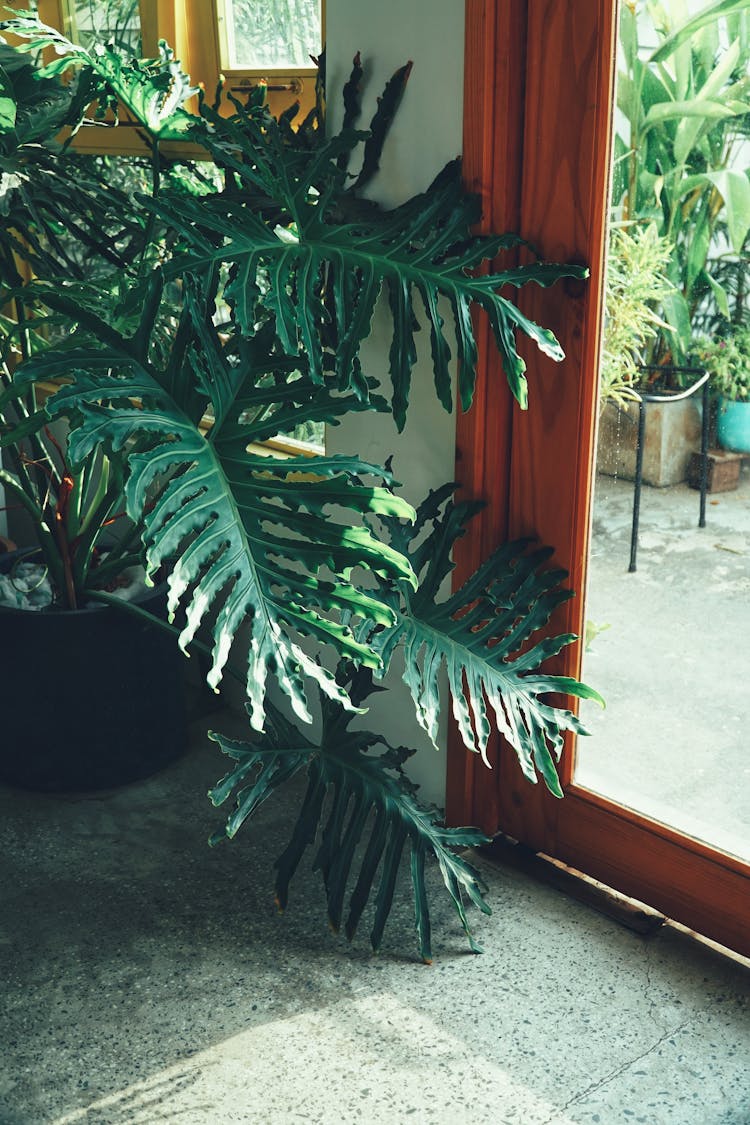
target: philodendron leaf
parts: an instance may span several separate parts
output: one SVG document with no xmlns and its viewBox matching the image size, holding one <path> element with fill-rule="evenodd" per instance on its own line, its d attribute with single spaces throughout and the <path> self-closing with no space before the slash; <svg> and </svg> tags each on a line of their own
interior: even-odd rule
<svg viewBox="0 0 750 1125">
<path fill-rule="evenodd" d="M 181 240 L 167 272 L 176 276 L 217 264 L 231 268 L 231 283 L 227 293 L 244 334 L 253 335 L 259 323 L 272 318 L 280 344 L 290 356 L 305 355 L 312 379 L 321 381 L 328 357 L 333 357 L 340 389 L 365 394 L 359 375 L 359 348 L 368 334 L 381 291 L 386 293 L 392 322 L 390 372 L 393 389 L 392 409 L 399 429 L 404 425 L 415 353 L 414 334 L 422 320 L 427 326 L 438 397 L 450 409 L 454 363 L 458 373 L 459 395 L 465 409 L 471 404 L 476 374 L 477 351 L 470 311 L 474 304 L 486 309 L 512 393 L 524 408 L 527 402 L 525 364 L 517 350 L 516 331 L 526 334 L 554 360 L 564 356 L 553 335 L 522 316 L 505 292 L 532 281 L 545 287 L 566 276 L 586 277 L 586 268 L 535 261 L 504 271 L 481 273 L 482 264 L 519 241 L 500 237 L 473 237 L 470 230 L 477 217 L 476 201 L 462 190 L 459 161 L 448 165 L 425 193 L 390 211 L 353 197 L 344 166 L 353 149 L 369 137 L 350 129 L 326 141 L 314 155 L 286 146 L 273 119 L 259 110 L 239 109 L 231 120 L 209 114 L 210 129 L 202 139 L 218 166 L 226 168 L 241 185 L 242 191 L 205 200 L 177 199 L 144 202 L 180 233 Z M 275 222 L 265 220 L 259 198 Z"/>
<path fill-rule="evenodd" d="M 111 89 L 122 104 L 148 131 L 156 139 L 179 139 L 198 124 L 196 117 L 185 112 L 183 106 L 188 99 L 198 93 L 182 70 L 171 49 L 162 39 L 158 44 L 159 56 L 152 60 L 136 60 L 122 52 L 112 44 L 97 44 L 87 61 L 97 76 Z"/>
<path fill-rule="evenodd" d="M 472 847 L 489 841 L 476 828 L 443 828 L 437 811 L 420 805 L 402 766 L 413 750 L 391 748 L 374 732 L 349 730 L 349 717 L 338 704 L 323 699 L 323 722 L 320 743 L 310 741 L 271 705 L 265 735 L 254 743 L 240 743 L 213 732 L 209 735 L 233 762 L 233 768 L 208 794 L 217 807 L 233 796 L 235 801 L 224 828 L 211 837 L 211 844 L 233 837 L 264 801 L 296 774 L 305 770 L 308 783 L 287 845 L 276 861 L 276 899 L 281 910 L 287 906 L 290 882 L 307 850 L 315 848 L 315 867 L 322 872 L 331 927 L 337 932 L 342 926 L 351 941 L 371 899 L 373 903 L 370 939 L 374 951 L 380 948 L 385 924 L 392 909 L 402 855 L 409 850 L 419 952 L 425 962 L 432 961 L 431 928 L 425 869 L 425 860 L 436 859 L 442 878 L 473 951 L 481 952 L 471 934 L 465 907 L 468 901 L 488 915 L 484 885 L 477 871 L 453 849 Z"/>
<path fill-rule="evenodd" d="M 22 15 L 19 11 L 14 18 L 3 22 L 0 29 L 23 39 L 20 50 L 33 51 L 49 46 L 53 46 L 57 57 L 37 72 L 42 79 L 56 78 L 72 67 L 79 68 L 83 76 L 81 80 L 89 95 L 80 104 L 81 119 L 89 101 L 99 99 L 116 113 L 123 106 L 155 139 L 179 139 L 199 124 L 199 119 L 182 108 L 187 100 L 198 93 L 182 70 L 171 49 L 163 40 L 159 42 L 157 59 L 139 59 L 113 42 L 97 42 L 89 49 L 68 39 L 54 28 L 43 23 L 34 16 Z M 80 121 L 72 123 L 76 129 Z"/>
<path fill-rule="evenodd" d="M 69 453 L 73 462 L 82 461 L 98 446 L 127 458 L 126 502 L 128 515 L 141 527 L 149 576 L 167 567 L 170 615 L 185 612 L 179 643 L 186 650 L 201 625 L 209 622 L 215 643 L 208 682 L 217 689 L 241 626 L 247 651 L 247 689 L 253 726 L 263 728 L 267 675 L 272 672 L 300 718 L 310 720 L 304 681 L 312 678 L 324 693 L 350 707 L 344 689 L 299 643 L 302 636 L 333 646 L 340 656 L 377 668 L 381 658 L 353 635 L 352 623 L 366 619 L 382 627 L 392 622 L 392 612 L 353 576 L 368 571 L 387 581 L 415 582 L 408 561 L 367 527 L 362 516 L 413 517 L 412 509 L 383 484 L 382 470 L 356 458 L 324 457 L 280 460 L 247 451 L 259 435 L 267 436 L 267 416 L 279 408 L 276 384 L 259 380 L 251 363 L 230 365 L 233 388 L 218 368 L 223 356 L 205 324 L 200 338 L 215 349 L 205 383 L 209 391 L 215 381 L 226 421 L 204 435 L 197 420 L 188 416 L 166 388 L 167 379 L 133 354 L 132 344 L 102 322 L 98 331 L 102 347 L 45 353 L 20 366 L 16 377 L 20 387 L 64 373 L 70 381 L 47 401 L 48 415 L 70 419 Z M 317 416 L 310 402 L 309 382 L 302 377 L 286 387 L 286 406 L 299 402 L 312 420 L 335 411 L 335 400 L 323 390 Z M 97 317 L 81 312 L 88 329 L 96 335 Z"/>
<path fill-rule="evenodd" d="M 515 752 L 526 778 L 535 783 L 539 773 L 552 794 L 563 796 L 555 766 L 561 755 L 564 732 L 588 733 L 574 712 L 543 702 L 543 696 L 559 693 L 604 702 L 596 691 L 572 678 L 542 673 L 539 666 L 577 638 L 569 634 L 534 641 L 534 636 L 548 621 L 554 609 L 573 594 L 559 585 L 566 572 L 544 568 L 553 551 L 548 548 L 528 551 L 529 541 L 512 542 L 495 551 L 465 584 L 447 600 L 439 601 L 441 583 L 452 568 L 450 552 L 474 507 L 450 503 L 453 486 L 444 487 L 419 509 L 415 525 L 400 527 L 391 522 L 392 541 L 411 561 L 421 583 L 415 593 L 402 588 L 402 598 L 388 601 L 398 620 L 372 637 L 386 668 L 396 647 L 404 645 L 405 679 L 412 696 L 418 720 L 434 742 L 437 738 L 440 707 L 438 672 L 446 668 L 455 719 L 466 747 L 481 754 L 486 764 L 488 739 L 494 724 Z M 418 540 L 427 533 L 428 552 Z"/>
</svg>

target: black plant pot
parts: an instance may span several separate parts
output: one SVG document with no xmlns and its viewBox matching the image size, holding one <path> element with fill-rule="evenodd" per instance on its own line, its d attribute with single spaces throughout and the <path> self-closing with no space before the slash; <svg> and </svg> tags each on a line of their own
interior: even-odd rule
<svg viewBox="0 0 750 1125">
<path fill-rule="evenodd" d="M 187 737 L 182 660 L 174 636 L 124 610 L 96 606 L 75 611 L 27 611 L 0 606 L 0 780 L 15 786 L 46 792 L 89 791 L 122 785 L 150 775 L 178 757 L 185 749 Z M 156 615 L 164 616 L 166 587 L 145 591 L 138 605 Z"/>
</svg>

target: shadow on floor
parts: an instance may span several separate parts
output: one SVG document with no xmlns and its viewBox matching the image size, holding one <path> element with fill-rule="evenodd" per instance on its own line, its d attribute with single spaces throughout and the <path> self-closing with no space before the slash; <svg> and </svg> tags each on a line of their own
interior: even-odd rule
<svg viewBox="0 0 750 1125">
<path fill-rule="evenodd" d="M 646 940 L 515 870 L 479 860 L 489 884 L 493 917 L 473 917 L 484 956 L 468 954 L 458 921 L 432 878 L 436 964 L 428 968 L 417 961 L 406 870 L 380 958 L 370 955 L 365 929 L 352 946 L 328 932 L 318 874 L 298 873 L 288 912 L 280 918 L 273 907 L 271 866 L 292 815 L 283 802 L 265 806 L 252 828 L 213 851 L 204 843 L 220 818 L 204 795 L 224 770 L 217 749 L 196 729 L 191 752 L 163 774 L 119 791 L 83 797 L 50 797 L 0 790 L 3 862 L 0 943 L 4 978 L 0 1065 L 1 1125 L 127 1125 L 321 1122 L 570 1125 L 586 1122 L 698 1125 L 746 1125 L 750 1118 L 748 977 L 743 968 L 667 928 Z"/>
</svg>

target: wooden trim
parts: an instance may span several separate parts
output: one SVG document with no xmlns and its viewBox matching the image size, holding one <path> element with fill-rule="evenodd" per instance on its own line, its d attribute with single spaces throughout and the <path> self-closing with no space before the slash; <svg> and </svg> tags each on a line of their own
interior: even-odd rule
<svg viewBox="0 0 750 1125">
<path fill-rule="evenodd" d="M 633 931 L 645 935 L 650 934 L 663 925 L 666 920 L 665 915 L 641 902 L 614 890 L 570 865 L 529 848 L 499 833 L 481 852 L 506 867 L 510 867 L 548 885 L 604 914 Z"/>
<path fill-rule="evenodd" d="M 720 852 L 586 790 L 572 785 L 561 804 L 554 855 L 624 893 L 647 903 L 673 919 L 745 956 L 750 956 L 750 865 Z"/>
<path fill-rule="evenodd" d="M 572 588 L 581 590 L 584 576 L 599 347 L 614 56 L 615 13 L 609 0 L 468 0 L 464 150 L 467 182 L 492 200 L 489 220 L 494 229 L 516 229 L 550 259 L 585 262 L 592 269 L 589 282 L 521 290 L 519 304 L 525 313 L 556 331 L 568 358 L 558 366 L 531 346 L 523 351 L 528 364 L 531 409 L 523 414 L 511 403 L 493 344 L 482 337 L 481 372 L 473 411 L 459 421 L 457 431 L 457 479 L 469 482 L 468 493 L 488 499 L 491 506 L 457 553 L 457 581 L 461 580 L 503 539 L 529 533 L 556 546 L 556 560 L 570 572 Z M 449 747 L 447 811 L 451 822 L 470 820 L 491 833 L 500 825 L 514 837 L 532 833 L 532 846 L 547 851 L 556 813 L 556 801 L 541 794 L 530 802 L 522 775 L 512 755 L 489 751 L 499 776 L 489 776 L 480 762 L 469 761 L 460 741 L 452 734 Z M 584 599 L 577 598 L 557 613 L 553 629 L 581 633 Z M 578 675 L 580 655 L 569 648 L 558 665 L 568 674 Z M 566 780 L 571 771 L 569 747 L 563 769 Z"/>
<path fill-rule="evenodd" d="M 532 0 L 529 9 L 521 231 L 545 256 L 588 264 L 589 281 L 557 284 L 546 291 L 531 285 L 519 293 L 519 307 L 533 319 L 553 329 L 567 356 L 560 365 L 527 347 L 530 407 L 527 413 L 514 412 L 509 529 L 511 537 L 532 534 L 555 547 L 555 561 L 569 571 L 569 585 L 581 595 L 561 606 L 549 626 L 552 632 L 584 633 L 584 597 L 594 453 L 613 96 L 616 20 L 611 0 Z M 541 787 L 519 796 L 520 771 L 508 753 L 500 760 L 501 822 L 507 832 L 552 855 L 561 805 Z M 550 669 L 576 677 L 580 671 L 580 647 L 569 646 Z M 571 778 L 574 741 L 569 737 L 562 765 L 563 786 Z"/>
<path fill-rule="evenodd" d="M 458 574 L 466 574 L 503 535 L 533 534 L 556 547 L 555 561 L 569 569 L 571 587 L 581 595 L 562 607 L 551 624 L 553 631 L 582 633 L 594 456 L 617 4 L 602 0 L 467 0 L 465 155 L 468 183 L 476 183 L 493 205 L 499 198 L 501 219 L 490 209 L 493 227 L 514 226 L 550 259 L 582 261 L 591 267 L 589 282 L 521 290 L 519 304 L 527 315 L 554 329 L 566 352 L 566 362 L 556 366 L 532 348 L 526 349 L 530 390 L 529 413 L 513 410 L 508 431 L 508 398 L 498 387 L 492 351 L 484 339 L 475 417 L 458 420 L 458 469 L 472 495 L 484 495 L 493 504 L 458 553 Z M 452 823 L 476 823 L 491 834 L 500 829 L 525 845 L 571 865 L 623 893 L 639 899 L 681 923 L 744 955 L 750 954 L 750 865 L 573 784 L 573 740 L 566 745 L 561 771 L 566 797 L 558 802 L 541 786 L 528 786 L 512 753 L 494 753 L 495 770 L 488 772 L 454 739 L 449 745 L 448 812 Z M 571 645 L 558 659 L 554 671 L 580 676 L 581 650 Z M 508 461 L 489 445 L 500 434 L 511 435 Z M 518 201 L 517 223 L 509 200 Z"/>
<path fill-rule="evenodd" d="M 236 86 L 252 85 L 259 77 L 267 77 L 270 85 L 284 85 L 296 79 L 299 84 L 299 90 L 278 92 L 268 89 L 268 105 L 272 115 L 278 115 L 297 99 L 300 104 L 298 118 L 302 120 L 315 105 L 315 90 L 317 71 L 313 68 L 280 68 L 275 70 L 231 69 L 222 65 L 222 32 L 220 28 L 220 0 L 181 0 L 186 9 L 185 22 L 189 32 L 189 42 L 186 53 L 190 63 L 189 72 L 194 83 L 203 82 L 210 98 L 221 74 L 226 78 L 226 85 L 237 93 Z M 224 99 L 220 111 L 228 113 L 234 112 L 231 103 Z M 321 12 L 323 35 L 325 35 L 325 6 L 323 2 Z"/>
<path fill-rule="evenodd" d="M 526 46 L 527 0 L 467 0 L 465 19 L 466 58 L 464 88 L 464 180 L 468 189 L 477 193 L 483 202 L 480 230 L 519 230 L 524 110 L 524 65 Z M 461 499 L 491 499 L 482 519 L 473 520 L 457 554 L 454 586 L 460 585 L 492 550 L 507 538 L 512 411 L 512 401 L 486 316 L 482 312 L 474 317 L 478 348 L 478 377 L 473 406 L 468 413 L 459 412 L 456 433 L 456 474 Z M 454 724 L 449 729 L 446 812 L 450 823 L 465 823 L 472 817 L 492 832 L 498 824 L 497 788 L 483 763 L 467 752 Z M 497 745 L 490 747 L 490 760 L 497 761 Z"/>
</svg>

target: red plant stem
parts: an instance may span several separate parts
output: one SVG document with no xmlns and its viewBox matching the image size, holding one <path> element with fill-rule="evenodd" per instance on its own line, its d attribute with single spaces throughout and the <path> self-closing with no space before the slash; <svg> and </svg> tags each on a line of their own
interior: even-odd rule
<svg viewBox="0 0 750 1125">
<path fill-rule="evenodd" d="M 63 567 L 66 593 L 70 609 L 78 609 L 77 600 L 72 571 L 72 564 L 63 522 L 56 519 L 56 531 Z"/>
<path fill-rule="evenodd" d="M 77 600 L 72 568 L 72 554 L 66 531 L 66 520 L 69 496 L 74 486 L 73 479 L 67 472 L 60 483 L 55 514 L 55 530 L 59 546 L 63 567 L 67 599 L 70 609 L 78 609 Z"/>
</svg>

